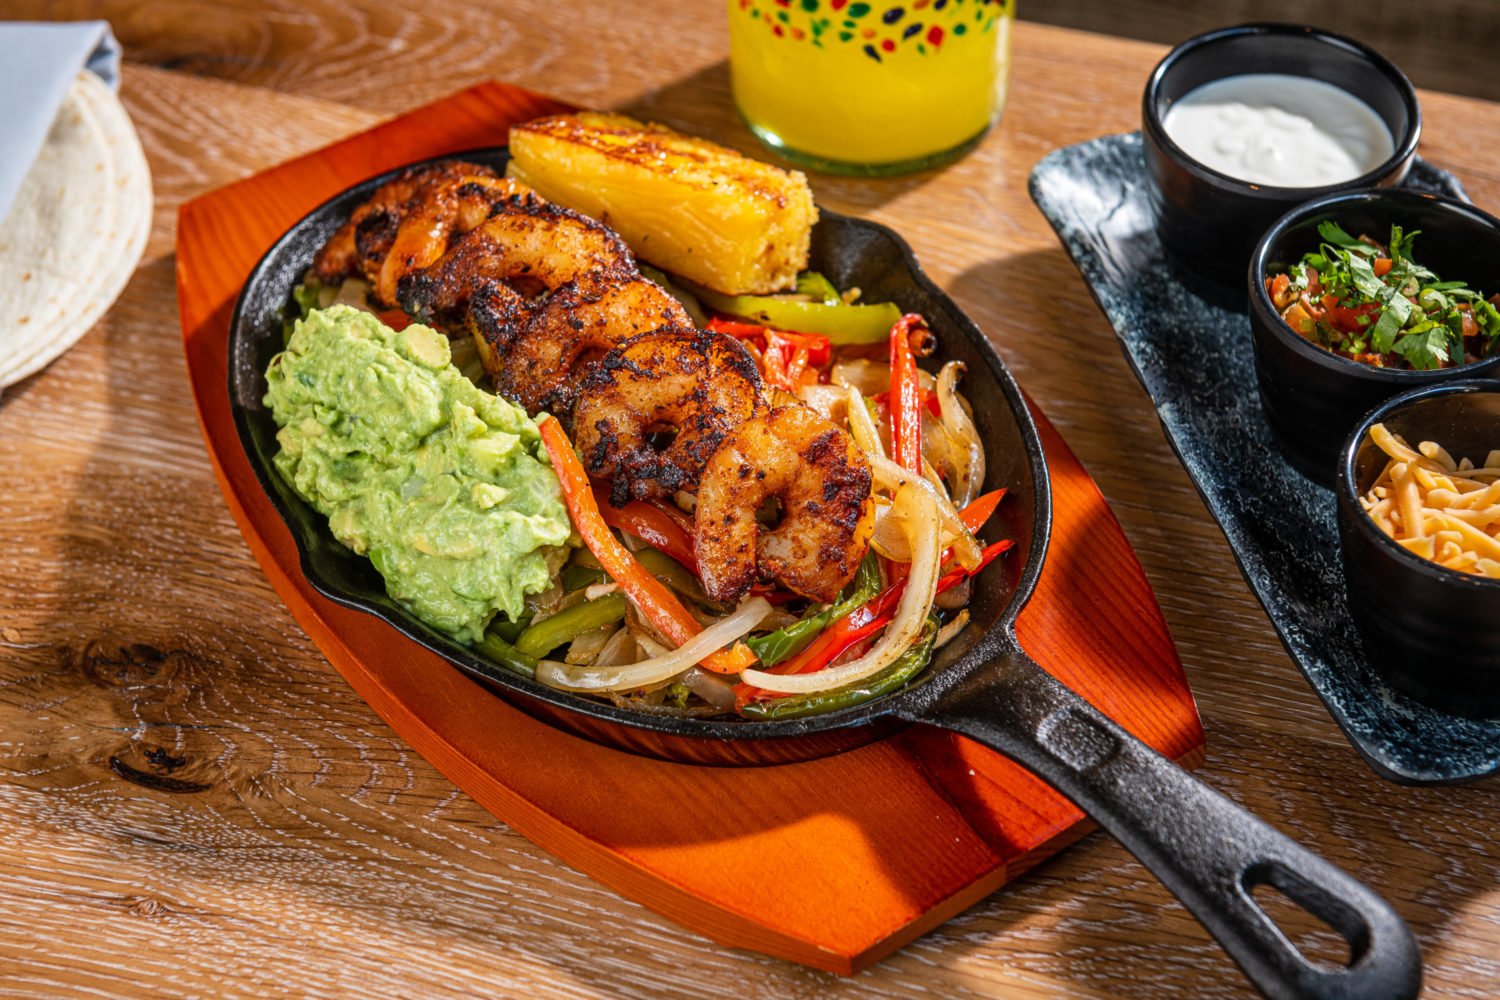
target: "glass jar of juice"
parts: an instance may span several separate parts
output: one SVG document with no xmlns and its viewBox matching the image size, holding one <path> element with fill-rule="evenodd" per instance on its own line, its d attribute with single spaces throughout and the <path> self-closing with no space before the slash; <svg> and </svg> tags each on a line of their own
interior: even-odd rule
<svg viewBox="0 0 1500 1000">
<path fill-rule="evenodd" d="M 1014 0 L 913 0 L 874 2 L 859 0 L 728 0 L 731 44 L 730 69 L 735 100 L 747 124 L 764 143 L 795 163 L 830 172 L 876 175 L 923 169 L 953 160 L 973 147 L 999 117 L 1006 94 Z"/>
</svg>

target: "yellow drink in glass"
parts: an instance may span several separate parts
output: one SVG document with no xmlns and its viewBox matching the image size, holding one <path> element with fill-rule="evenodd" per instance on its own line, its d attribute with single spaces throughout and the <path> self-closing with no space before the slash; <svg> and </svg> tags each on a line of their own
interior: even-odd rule
<svg viewBox="0 0 1500 1000">
<path fill-rule="evenodd" d="M 957 158 L 977 143 L 1000 115 L 1006 91 L 1015 0 L 728 0 L 733 94 L 743 118 L 761 140 L 787 158 L 813 168 L 835 172 L 876 175 L 927 168 Z"/>
</svg>

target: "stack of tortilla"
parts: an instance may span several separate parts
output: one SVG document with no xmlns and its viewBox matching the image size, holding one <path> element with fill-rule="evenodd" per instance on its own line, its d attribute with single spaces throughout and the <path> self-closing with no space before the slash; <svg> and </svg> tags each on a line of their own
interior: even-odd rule
<svg viewBox="0 0 1500 1000">
<path fill-rule="evenodd" d="M 0 389 L 43 369 L 90 330 L 120 294 L 144 251 L 152 221 L 152 189 L 148 167 L 133 125 L 113 89 L 87 69 L 75 77 L 0 229 Z"/>
</svg>

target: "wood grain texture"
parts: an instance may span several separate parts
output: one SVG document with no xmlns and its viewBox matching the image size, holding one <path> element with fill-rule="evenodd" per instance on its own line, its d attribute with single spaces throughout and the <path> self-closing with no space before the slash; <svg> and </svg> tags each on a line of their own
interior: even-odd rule
<svg viewBox="0 0 1500 1000">
<path fill-rule="evenodd" d="M 145 262 L 111 315 L 57 365 L 0 398 L 0 651 L 0 992 L 11 994 L 388 996 L 408 994 L 565 997 L 625 995 L 1243 997 L 1247 987 L 1210 939 L 1116 843 L 1095 835 L 850 981 L 745 952 L 723 952 L 572 870 L 489 817 L 397 739 L 312 648 L 260 573 L 217 492 L 195 421 L 175 327 L 172 219 L 185 199 L 368 126 L 381 116 L 494 75 L 577 102 L 629 106 L 751 151 L 755 145 L 730 113 L 717 4 L 613 3 L 579 9 L 537 0 L 462 6 L 440 0 L 379 11 L 330 3 L 262 8 L 163 0 L 148 5 L 0 3 L 4 16 L 110 16 L 134 42 L 219 55 L 175 73 L 129 64 L 123 90 L 156 173 L 157 223 Z M 1500 866 L 1493 847 L 1500 808 L 1493 786 L 1411 790 L 1380 783 L 1356 757 L 1284 654 L 1174 456 L 1086 290 L 1025 195 L 1025 173 L 1054 146 L 1136 126 L 1138 88 L 1161 48 L 1021 24 L 1010 106 L 1000 128 L 971 156 L 944 172 L 879 183 L 812 179 L 820 202 L 889 222 L 911 239 L 927 269 L 985 328 L 1110 499 L 1162 604 L 1208 727 L 1209 756 L 1200 776 L 1383 891 L 1415 927 L 1425 948 L 1429 996 L 1487 998 L 1500 991 Z M 1500 129 L 1500 108 L 1428 93 L 1423 155 L 1459 173 L 1481 206 L 1500 206 L 1500 174 L 1478 137 Z M 137 770 L 215 786 L 201 794 L 146 789 L 111 770 L 111 757 Z M 409 53 L 397 78 L 371 59 L 391 41 Z"/>
<path fill-rule="evenodd" d="M 1489 100 L 1500 100 L 1500 80 L 1492 74 L 1473 71 L 1500 43 L 1500 23 L 1489 0 L 1425 0 L 1417 5 L 1403 0 L 1327 0 L 1313 5 L 1297 0 L 1139 0 L 1125 5 L 1098 0 L 1045 0 L 1020 4 L 1018 16 L 1048 24 L 1174 45 L 1190 35 L 1226 25 L 1257 21 L 1304 22 L 1358 39 L 1391 57 L 1418 86 Z"/>
</svg>

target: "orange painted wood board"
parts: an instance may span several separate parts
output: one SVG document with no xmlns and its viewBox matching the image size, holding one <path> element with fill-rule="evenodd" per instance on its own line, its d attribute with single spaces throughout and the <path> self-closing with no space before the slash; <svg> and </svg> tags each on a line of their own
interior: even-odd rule
<svg viewBox="0 0 1500 1000">
<path fill-rule="evenodd" d="M 851 974 L 960 911 L 1088 831 L 1079 810 L 1016 764 L 961 737 L 918 726 L 863 749 L 804 764 L 738 769 L 697 767 L 636 757 L 564 734 L 515 709 L 453 667 L 371 616 L 335 605 L 315 592 L 301 575 L 292 538 L 261 489 L 235 434 L 227 393 L 227 336 L 234 302 L 252 267 L 280 234 L 323 200 L 376 173 L 446 152 L 504 144 L 509 124 L 567 108 L 557 101 L 494 82 L 476 86 L 327 147 L 195 199 L 181 207 L 177 240 L 177 281 L 185 352 L 205 441 L 228 505 L 271 584 L 311 639 L 365 701 L 424 757 L 484 807 L 533 841 L 628 897 L 726 946 L 748 948 L 839 973 Z M 1048 670 L 1157 750 L 1189 767 L 1201 762 L 1205 737 L 1186 678 L 1149 585 L 1113 514 L 1085 470 L 1034 406 L 1053 478 L 1054 524 L 1046 569 L 1016 628 L 1023 647 Z M 766 879 L 767 870 L 796 871 L 796 879 Z"/>
</svg>

